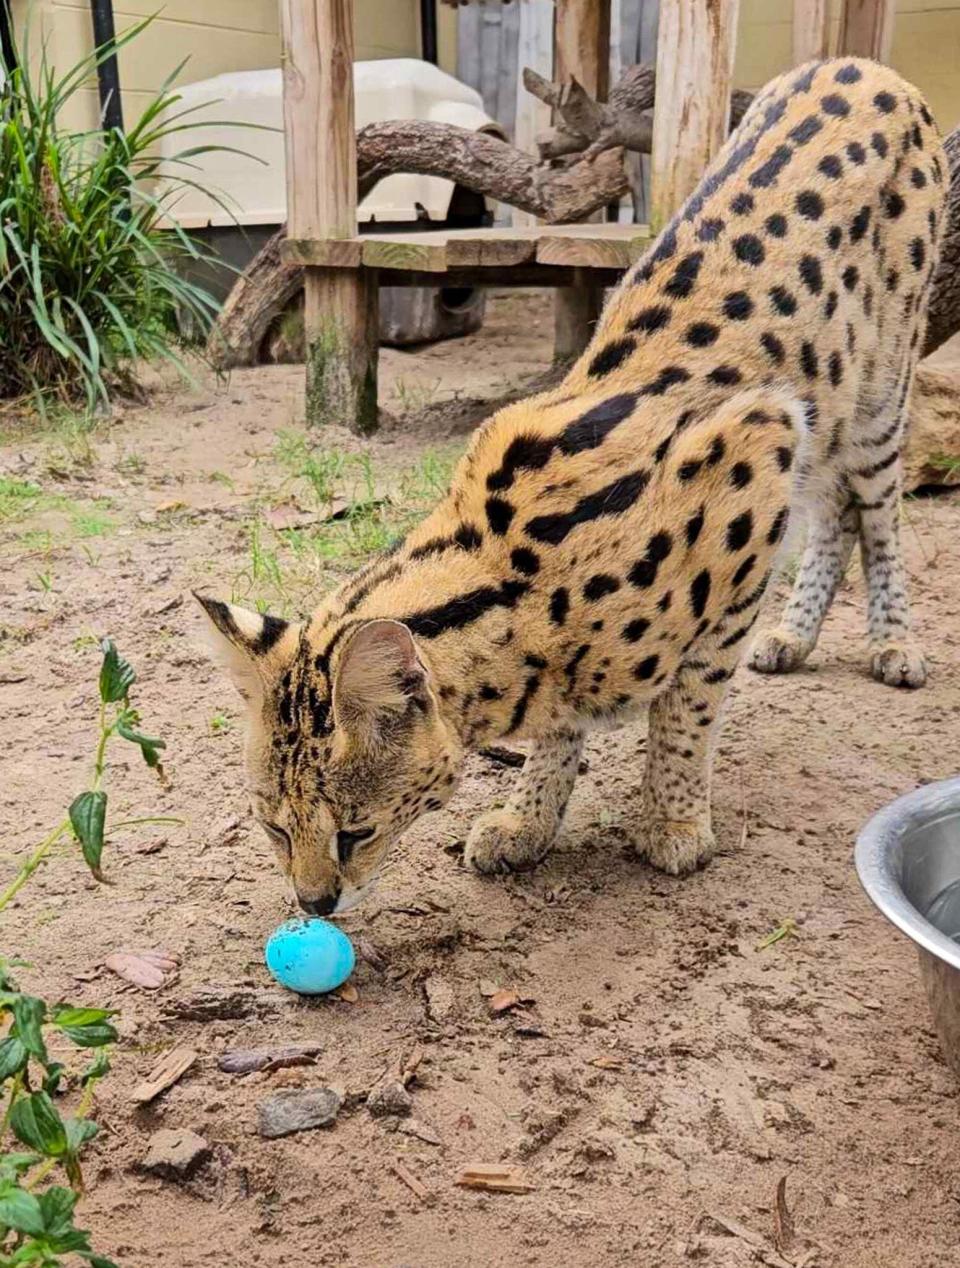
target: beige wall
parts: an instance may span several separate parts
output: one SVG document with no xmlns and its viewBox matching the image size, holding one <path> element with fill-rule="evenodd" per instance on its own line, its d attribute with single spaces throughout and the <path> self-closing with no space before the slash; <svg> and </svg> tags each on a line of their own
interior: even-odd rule
<svg viewBox="0 0 960 1268">
<path fill-rule="evenodd" d="M 904 77 L 917 85 L 927 98 L 943 133 L 950 131 L 960 123 L 960 0 L 898 0 L 891 63 Z M 791 65 L 792 0 L 741 0 L 735 79 L 737 87 L 756 88 Z M 840 0 L 830 0 L 832 49 L 836 47 L 839 26 Z"/>
<path fill-rule="evenodd" d="M 117 33 L 157 12 L 155 22 L 120 53 L 120 71 L 125 117 L 129 122 L 139 114 L 168 75 L 184 58 L 188 58 L 178 82 L 192 82 L 230 71 L 265 68 L 281 64 L 277 0 L 113 0 Z M 29 20 L 32 41 L 38 49 L 41 32 L 57 69 L 66 69 L 92 48 L 91 10 L 86 0 L 13 0 L 14 19 L 18 34 Z M 363 60 L 419 55 L 419 0 L 355 0 L 356 57 Z M 456 13 L 447 6 L 438 4 L 440 61 L 446 70 L 456 70 Z M 78 99 L 68 121 L 75 126 L 91 126 L 96 122 L 97 98 L 94 85 Z"/>
</svg>

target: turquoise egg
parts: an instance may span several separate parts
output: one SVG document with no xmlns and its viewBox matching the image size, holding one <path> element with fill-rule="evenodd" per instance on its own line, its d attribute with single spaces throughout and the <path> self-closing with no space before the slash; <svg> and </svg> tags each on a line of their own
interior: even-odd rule
<svg viewBox="0 0 960 1268">
<path fill-rule="evenodd" d="M 355 953 L 349 938 L 333 924 L 318 918 L 289 920 L 277 928 L 267 941 L 265 955 L 267 968 L 276 981 L 286 988 L 301 994 L 321 994 L 331 991 L 346 981 L 355 966 Z"/>
</svg>

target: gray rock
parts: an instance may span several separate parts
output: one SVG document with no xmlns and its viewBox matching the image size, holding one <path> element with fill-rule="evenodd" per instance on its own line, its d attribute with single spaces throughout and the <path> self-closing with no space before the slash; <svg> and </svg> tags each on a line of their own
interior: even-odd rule
<svg viewBox="0 0 960 1268">
<path fill-rule="evenodd" d="M 368 1110 L 373 1117 L 406 1117 L 412 1112 L 413 1100 L 403 1083 L 398 1080 L 388 1080 L 379 1084 L 371 1090 L 366 1102 Z"/>
<path fill-rule="evenodd" d="M 260 1135 L 269 1139 L 278 1138 L 304 1130 L 333 1125 L 343 1101 L 343 1096 L 332 1088 L 318 1088 L 282 1090 L 268 1097 L 258 1105 Z"/>
<path fill-rule="evenodd" d="M 147 1153 L 141 1165 L 143 1170 L 170 1179 L 188 1179 L 211 1157 L 211 1147 L 205 1139 L 189 1129 L 161 1129 L 152 1135 L 148 1143 Z"/>
</svg>

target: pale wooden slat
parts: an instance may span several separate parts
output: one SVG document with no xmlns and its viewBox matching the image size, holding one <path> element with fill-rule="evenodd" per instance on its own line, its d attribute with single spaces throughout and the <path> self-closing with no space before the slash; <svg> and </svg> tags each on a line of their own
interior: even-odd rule
<svg viewBox="0 0 960 1268">
<path fill-rule="evenodd" d="M 793 35 L 792 52 L 794 64 L 799 65 L 811 60 L 826 56 L 828 51 L 829 23 L 829 9 L 828 0 L 793 0 Z"/>
<path fill-rule="evenodd" d="M 722 145 L 728 130 L 732 72 L 739 0 L 712 0 L 711 4 L 693 4 L 688 0 L 661 0 L 657 60 L 657 99 L 654 114 L 652 150 L 653 177 L 651 227 L 657 234 L 697 185 L 709 161 Z"/>
<path fill-rule="evenodd" d="M 896 6 L 896 0 L 845 0 L 841 19 L 839 49 L 840 53 L 873 58 L 882 62 L 888 62 L 892 43 Z"/>
</svg>

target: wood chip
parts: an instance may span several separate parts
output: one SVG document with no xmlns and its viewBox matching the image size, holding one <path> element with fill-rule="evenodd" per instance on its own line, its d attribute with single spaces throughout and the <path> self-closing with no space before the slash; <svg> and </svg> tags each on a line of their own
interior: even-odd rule
<svg viewBox="0 0 960 1268">
<path fill-rule="evenodd" d="M 352 1004 L 356 1004 L 359 999 L 357 988 L 351 983 L 347 982 L 338 988 L 334 993 L 337 997 L 345 1002 Z"/>
<path fill-rule="evenodd" d="M 105 967 L 132 984 L 148 989 L 159 989 L 179 965 L 179 957 L 162 949 L 140 950 L 123 949 L 108 956 L 104 962 Z"/>
<path fill-rule="evenodd" d="M 777 1250 L 785 1255 L 789 1253 L 795 1240 L 795 1228 L 793 1219 L 786 1202 L 786 1190 L 787 1176 L 782 1176 L 777 1185 L 774 1212 L 774 1239 Z"/>
<path fill-rule="evenodd" d="M 399 1069 L 399 1079 L 406 1086 L 415 1078 L 417 1070 L 426 1055 L 423 1047 L 417 1045 L 401 1063 Z"/>
<path fill-rule="evenodd" d="M 422 1201 L 428 1201 L 432 1195 L 429 1191 L 401 1162 L 397 1161 L 390 1164 L 392 1171 L 402 1183 Z"/>
<path fill-rule="evenodd" d="M 600 1069 L 617 1071 L 622 1069 L 623 1062 L 621 1058 L 608 1055 L 599 1055 L 588 1063 Z"/>
<path fill-rule="evenodd" d="M 474 1164 L 460 1171 L 454 1183 L 461 1187 L 496 1192 L 523 1194 L 533 1191 L 536 1187 L 525 1170 L 518 1167 L 511 1167 L 500 1164 Z"/>
<path fill-rule="evenodd" d="M 167 1052 L 156 1065 L 147 1078 L 139 1083 L 132 1092 L 131 1099 L 138 1104 L 147 1104 L 178 1081 L 196 1061 L 198 1057 L 197 1052 L 187 1047 L 177 1047 Z"/>
</svg>

